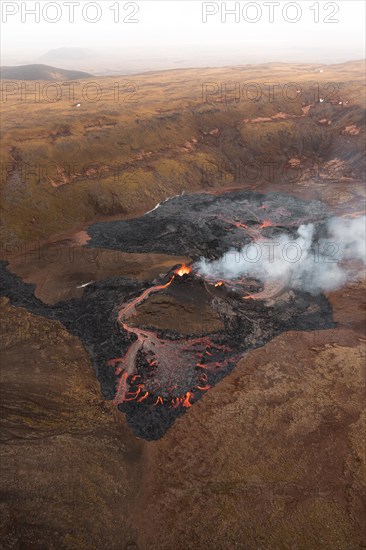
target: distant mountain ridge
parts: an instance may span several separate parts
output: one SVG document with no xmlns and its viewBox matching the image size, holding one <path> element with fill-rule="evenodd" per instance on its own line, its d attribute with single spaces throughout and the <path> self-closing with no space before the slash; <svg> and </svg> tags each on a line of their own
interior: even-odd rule
<svg viewBox="0 0 366 550">
<path fill-rule="evenodd" d="M 66 47 L 55 49 L 50 50 L 44 54 L 40 58 L 39 56 L 39 61 L 52 62 L 62 59 L 62 60 L 89 59 L 97 56 L 97 54 L 91 50 L 86 48 Z"/>
<path fill-rule="evenodd" d="M 47 65 L 41 64 L 28 64 L 30 65 L 12 66 L 8 66 L 0 67 L 0 79 L 15 80 L 36 80 L 55 81 L 74 80 L 93 77 L 92 74 L 82 71 L 62 69 Z"/>
</svg>

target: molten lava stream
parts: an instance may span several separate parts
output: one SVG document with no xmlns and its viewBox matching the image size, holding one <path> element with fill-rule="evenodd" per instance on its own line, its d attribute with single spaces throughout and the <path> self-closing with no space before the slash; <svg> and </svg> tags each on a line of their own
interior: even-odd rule
<svg viewBox="0 0 366 550">
<path fill-rule="evenodd" d="M 245 230 L 248 235 L 253 238 L 254 242 L 255 241 L 261 238 L 261 234 L 260 229 L 263 229 L 267 227 L 273 227 L 277 224 L 275 224 L 269 220 L 265 220 L 260 224 L 259 228 L 250 227 L 247 225 L 243 223 L 232 220 L 230 220 L 224 219 L 225 222 L 238 228 L 241 229 Z M 260 223 L 259 220 L 258 223 Z"/>
<path fill-rule="evenodd" d="M 148 397 L 148 392 L 140 396 L 141 390 L 141 386 L 135 394 L 135 397 L 127 397 L 129 390 L 128 377 L 134 373 L 136 368 L 136 360 L 138 352 L 143 348 L 146 353 L 151 352 L 152 356 L 156 356 L 159 349 L 163 344 L 153 331 L 143 330 L 136 327 L 129 326 L 126 322 L 127 319 L 136 313 L 136 307 L 148 298 L 152 294 L 160 291 L 168 287 L 172 282 L 176 275 L 180 277 L 191 272 L 192 268 L 184 265 L 175 271 L 173 275 L 167 283 L 163 285 L 158 285 L 147 289 L 139 296 L 123 307 L 119 310 L 118 320 L 124 330 L 130 334 L 134 334 L 138 337 L 130 346 L 124 357 L 110 360 L 109 365 L 116 367 L 116 374 L 123 373 L 118 382 L 117 390 L 114 399 L 114 404 L 119 404 L 125 401 L 140 398 L 136 401 L 140 402 Z M 159 396 L 155 404 L 164 402 Z M 149 364 L 157 363 L 155 360 Z"/>
<path fill-rule="evenodd" d="M 114 400 L 115 404 L 131 401 L 138 403 L 145 401 L 148 397 L 152 398 L 149 405 L 156 406 L 168 405 L 173 408 L 180 406 L 187 408 L 193 404 L 196 392 L 199 395 L 211 388 L 206 372 L 201 371 L 213 372 L 228 365 L 232 358 L 232 351 L 229 346 L 212 342 L 208 336 L 192 338 L 188 340 L 162 340 L 152 331 L 129 326 L 126 321 L 136 312 L 136 307 L 144 301 L 151 293 L 158 292 L 168 287 L 174 279 L 190 273 L 191 267 L 181 266 L 166 284 L 150 288 L 119 310 L 118 319 L 124 330 L 137 336 L 136 340 L 132 343 L 124 357 L 113 359 L 108 363 L 115 367 L 117 374 L 122 374 L 118 381 L 117 389 Z M 140 374 L 135 374 L 137 354 L 142 348 L 149 365 L 157 368 L 156 376 L 152 378 L 147 378 L 144 384 Z M 180 382 L 182 373 L 184 378 L 188 374 L 191 386 L 188 390 L 187 381 Z M 221 360 L 215 360 L 215 356 L 220 356 L 227 353 L 231 356 Z M 182 394 L 178 395 L 180 386 Z M 163 387 L 163 394 L 159 393 Z"/>
<path fill-rule="evenodd" d="M 261 229 L 268 227 L 269 227 L 273 226 L 272 222 L 268 220 L 264 220 L 260 226 Z"/>
<path fill-rule="evenodd" d="M 284 280 L 272 280 L 271 282 L 267 282 L 265 288 L 260 292 L 254 294 L 250 294 L 242 297 L 244 299 L 248 299 L 265 300 L 273 297 L 281 293 L 288 283 L 289 279 Z M 226 222 L 236 226 L 236 227 L 244 229 L 248 235 L 252 237 L 254 241 L 259 241 L 262 237 L 260 230 L 269 227 L 274 227 L 277 225 L 272 222 L 267 219 L 260 224 L 259 229 L 251 228 L 244 224 L 233 220 L 225 220 Z M 214 285 L 217 286 L 221 286 L 222 282 L 221 280 Z M 267 205 L 263 205 L 261 208 L 265 209 Z M 225 281 L 228 286 L 230 285 L 229 281 Z"/>
<path fill-rule="evenodd" d="M 366 210 L 362 210 L 364 211 L 360 211 L 351 213 L 349 213 L 344 214 L 340 217 L 345 218 L 357 218 L 362 216 L 366 214 Z"/>
<path fill-rule="evenodd" d="M 211 387 L 206 373 L 214 373 L 218 369 L 228 366 L 233 359 L 232 350 L 229 346 L 213 342 L 208 336 L 192 338 L 187 340 L 164 340 L 158 337 L 154 331 L 141 329 L 130 326 L 127 322 L 130 317 L 136 313 L 136 307 L 148 298 L 151 294 L 165 289 L 171 284 L 175 277 L 181 277 L 191 272 L 191 267 L 183 266 L 177 270 L 166 284 L 152 287 L 143 291 L 142 294 L 121 308 L 118 315 L 118 320 L 124 330 L 131 334 L 135 334 L 137 338 L 130 346 L 126 354 L 122 357 L 110 360 L 109 365 L 116 367 L 116 374 L 121 374 L 114 399 L 115 404 L 131 401 L 140 403 L 151 397 L 149 403 L 154 406 L 168 405 L 174 408 L 181 406 L 187 408 L 193 404 L 196 391 L 199 395 Z M 155 377 L 148 377 L 143 381 L 140 375 L 136 373 L 136 364 L 138 352 L 142 349 L 149 366 L 157 369 Z M 180 386 L 182 394 L 178 395 Z M 222 358 L 223 354 L 230 357 Z M 187 387 L 187 383 L 192 385 Z"/>
</svg>

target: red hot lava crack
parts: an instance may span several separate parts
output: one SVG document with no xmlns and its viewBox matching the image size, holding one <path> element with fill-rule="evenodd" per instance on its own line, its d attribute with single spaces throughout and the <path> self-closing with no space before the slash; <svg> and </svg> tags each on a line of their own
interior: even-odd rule
<svg viewBox="0 0 366 550">
<path fill-rule="evenodd" d="M 125 331 L 137 337 L 131 345 L 124 356 L 110 360 L 108 364 L 115 368 L 115 372 L 119 377 L 114 402 L 117 406 L 130 401 L 138 403 L 149 401 L 153 406 L 164 405 L 174 409 L 180 406 L 190 408 L 197 397 L 211 388 L 207 373 L 226 367 L 232 359 L 214 360 L 218 352 L 232 352 L 229 346 L 215 343 L 207 336 L 187 339 L 182 341 L 166 340 L 159 337 L 155 331 L 142 329 L 127 324 L 128 319 L 136 313 L 136 307 L 146 300 L 152 294 L 162 291 L 171 285 L 176 277 L 182 278 L 189 276 L 193 267 L 184 265 L 175 271 L 167 283 L 148 288 L 140 295 L 119 310 L 118 321 Z M 159 367 L 160 377 L 160 383 L 156 380 L 143 381 L 137 370 L 137 361 L 139 353 L 143 353 L 151 370 Z M 192 386 L 183 393 L 179 393 L 179 372 L 187 369 L 187 365 L 194 367 L 195 379 L 191 381 Z M 167 389 L 162 391 L 162 384 Z"/>
</svg>

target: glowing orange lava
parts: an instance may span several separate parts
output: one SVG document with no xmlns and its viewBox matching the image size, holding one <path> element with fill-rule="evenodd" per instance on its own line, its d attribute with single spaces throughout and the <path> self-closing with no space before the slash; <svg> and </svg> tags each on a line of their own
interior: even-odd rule
<svg viewBox="0 0 366 550">
<path fill-rule="evenodd" d="M 188 391 L 189 392 L 186 392 L 184 401 L 183 402 L 183 406 L 188 408 L 192 406 L 192 402 L 191 404 L 190 399 L 194 397 L 194 395 L 193 393 Z"/>
<path fill-rule="evenodd" d="M 184 265 L 183 264 L 180 268 L 175 271 L 175 275 L 176 274 L 180 276 L 184 276 L 182 275 L 188 274 L 192 271 L 192 267 Z"/>
<path fill-rule="evenodd" d="M 260 227 L 261 229 L 267 227 L 271 227 L 273 224 L 268 220 L 264 220 Z"/>
<path fill-rule="evenodd" d="M 243 223 L 235 221 L 230 221 L 227 223 L 230 223 L 234 225 L 238 228 L 250 229 L 249 228 L 249 226 Z"/>
<path fill-rule="evenodd" d="M 146 392 L 142 397 L 137 400 L 137 402 L 141 402 L 148 397 L 149 393 L 147 390 Z"/>
<path fill-rule="evenodd" d="M 356 218 L 361 217 L 361 216 L 366 214 L 366 210 L 362 210 L 364 211 L 360 211 L 351 213 L 349 213 L 344 214 L 340 217 L 345 218 Z"/>
<path fill-rule="evenodd" d="M 124 356 L 109 360 L 108 364 L 115 369 L 115 374 L 119 375 L 114 402 L 117 406 L 125 402 L 150 403 L 155 406 L 162 406 L 175 408 L 179 406 L 187 408 L 192 406 L 196 393 L 208 391 L 211 386 L 208 381 L 208 375 L 201 371 L 213 372 L 227 365 L 227 359 L 220 361 L 213 360 L 215 350 L 231 351 L 228 346 L 212 342 L 208 337 L 194 338 L 181 346 L 181 353 L 189 351 L 196 356 L 195 363 L 196 368 L 203 369 L 198 371 L 199 377 L 192 391 L 187 391 L 179 396 L 173 394 L 169 396 L 153 395 L 146 387 L 140 375 L 136 370 L 136 362 L 138 353 L 143 349 L 147 357 L 148 366 L 153 367 L 159 363 L 158 354 L 164 359 L 165 341 L 160 339 L 154 331 L 133 327 L 128 324 L 128 319 L 136 313 L 136 308 L 152 294 L 167 288 L 174 280 L 176 276 L 181 277 L 192 272 L 192 267 L 183 264 L 179 269 L 175 270 L 169 281 L 162 285 L 157 285 L 144 290 L 141 295 L 122 305 L 118 313 L 117 319 L 123 329 L 127 332 L 137 337 L 131 344 Z M 168 390 L 172 392 L 177 389 L 177 383 Z M 218 281 L 215 286 L 222 286 L 224 281 Z M 196 351 L 195 346 L 200 346 Z"/>
<path fill-rule="evenodd" d="M 211 386 L 207 384 L 204 386 L 197 386 L 198 389 L 202 391 L 208 391 L 206 390 L 210 389 Z"/>
</svg>

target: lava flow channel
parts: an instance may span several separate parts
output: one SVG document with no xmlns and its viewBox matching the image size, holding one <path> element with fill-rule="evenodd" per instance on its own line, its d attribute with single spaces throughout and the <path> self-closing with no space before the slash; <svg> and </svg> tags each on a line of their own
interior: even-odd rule
<svg viewBox="0 0 366 550">
<path fill-rule="evenodd" d="M 288 275 L 279 279 L 267 280 L 265 284 L 265 288 L 259 292 L 243 296 L 243 299 L 268 300 L 280 294 L 288 285 L 291 277 Z M 224 219 L 227 223 L 245 231 L 256 243 L 260 243 L 262 237 L 261 230 L 270 227 L 276 227 L 276 224 L 267 219 L 263 220 L 257 228 L 251 227 L 243 223 L 232 220 Z M 223 281 L 219 281 L 215 286 L 220 286 Z M 224 281 L 229 287 L 230 285 L 230 281 Z M 264 204 L 261 208 L 267 208 Z"/>
<path fill-rule="evenodd" d="M 178 340 L 168 340 L 158 337 L 155 331 L 142 329 L 129 325 L 127 320 L 136 313 L 136 307 L 148 298 L 151 294 L 162 291 L 171 285 L 175 277 L 182 277 L 189 274 L 193 268 L 187 266 L 183 266 L 177 270 L 166 284 L 154 286 L 145 290 L 142 294 L 120 309 L 117 320 L 125 331 L 137 337 L 124 356 L 110 360 L 109 365 L 115 368 L 115 372 L 119 377 L 114 402 L 117 406 L 129 401 L 140 403 L 149 401 L 152 405 L 167 405 L 175 409 L 180 405 L 186 408 L 190 407 L 197 396 L 208 390 L 211 386 L 208 379 L 209 373 L 227 366 L 231 358 L 222 359 L 222 354 L 229 353 L 232 359 L 230 347 L 212 342 L 208 336 Z M 144 354 L 148 367 L 155 375 L 143 377 L 137 368 L 139 352 Z"/>
</svg>

